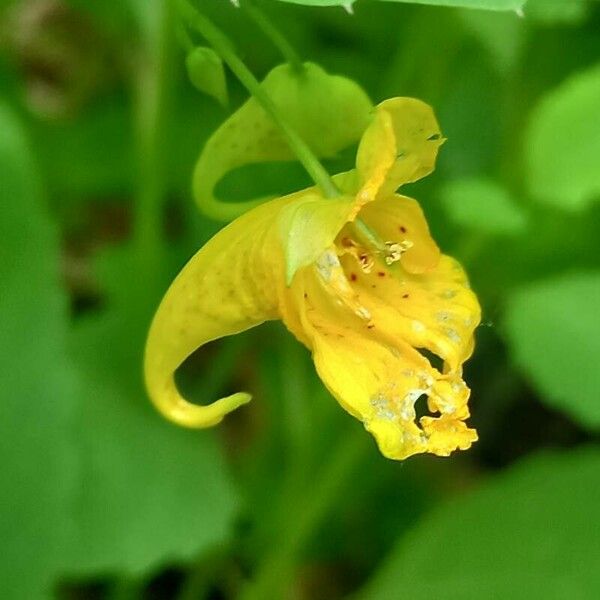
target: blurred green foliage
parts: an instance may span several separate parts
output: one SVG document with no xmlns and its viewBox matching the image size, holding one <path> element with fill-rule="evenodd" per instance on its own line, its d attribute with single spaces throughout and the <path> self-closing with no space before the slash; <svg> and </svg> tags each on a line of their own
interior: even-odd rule
<svg viewBox="0 0 600 600">
<path fill-rule="evenodd" d="M 1 510 L 0 532 L 3 542 L 3 558 L 0 564 L 0 581 L 11 597 L 40 597 L 59 569 L 71 527 L 65 511 L 71 500 L 76 478 L 73 427 L 76 405 L 75 375 L 67 356 L 68 318 L 66 296 L 58 282 L 59 255 L 58 232 L 44 211 L 42 187 L 22 128 L 8 107 L 4 103 L 0 107 L 0 179 L 2 183 L 2 219 L 0 223 L 3 250 L 0 256 L 0 273 L 3 291 L 0 301 L 0 333 L 3 348 L 1 365 L 2 387 L 0 448 L 2 460 Z"/>
<path fill-rule="evenodd" d="M 600 426 L 600 404 L 597 400 L 597 392 L 600 388 L 600 371 L 596 368 L 597 358 L 600 354 L 600 321 L 597 310 L 600 305 L 600 274 L 596 271 L 573 271 L 566 274 L 534 282 L 519 289 L 508 301 L 505 325 L 509 343 L 515 361 L 543 393 L 545 401 L 570 415 L 585 427 L 596 429 Z"/>
<path fill-rule="evenodd" d="M 543 202 L 554 203 L 560 207 L 577 209 L 597 200 L 600 190 L 600 172 L 597 167 L 597 156 L 599 152 L 600 124 L 596 116 L 600 100 L 600 65 L 571 76 L 551 93 L 546 96 L 533 113 L 527 139 L 527 155 L 529 188 L 532 195 Z"/>
<path fill-rule="evenodd" d="M 600 577 L 594 557 L 600 552 L 600 537 L 589 535 L 589 514 L 600 499 L 599 491 L 598 449 L 587 448 L 564 455 L 545 453 L 524 461 L 509 472 L 499 476 L 463 499 L 454 499 L 431 513 L 428 519 L 406 536 L 392 553 L 378 576 L 358 597 L 373 600 L 395 598 L 398 589 L 409 590 L 412 598 L 474 599 L 483 597 L 538 598 L 593 598 L 600 587 Z M 464 531 L 467 523 L 478 524 L 472 531 Z"/>
<path fill-rule="evenodd" d="M 324 391 L 305 352 L 273 324 L 202 350 L 183 366 L 180 385 L 199 403 L 242 388 L 252 390 L 256 399 L 213 431 L 187 432 L 164 422 L 150 407 L 141 382 L 141 356 L 149 320 L 169 280 L 220 225 L 200 215 L 190 196 L 193 165 L 205 140 L 230 113 L 187 81 L 185 47 L 177 46 L 176 21 L 166 1 L 13 0 L 2 3 L 0 15 L 0 461 L 0 591 L 7 600 L 103 598 L 277 598 L 334 599 L 356 594 L 358 598 L 597 598 L 600 594 L 600 534 L 593 511 L 598 503 L 600 392 L 599 378 L 600 225 L 600 6 L 594 2 L 552 0 L 429 2 L 506 9 L 502 12 L 416 5 L 406 2 L 355 2 L 352 15 L 340 7 L 320 8 L 266 0 L 257 3 L 304 59 L 359 82 L 375 103 L 392 95 L 417 96 L 434 106 L 446 138 L 436 173 L 405 192 L 420 199 L 440 247 L 464 262 L 485 311 L 476 352 L 465 371 L 472 388 L 472 421 L 481 439 L 471 451 L 447 460 L 421 456 L 401 464 L 384 461 L 364 431 Z M 260 79 L 283 60 L 245 12 L 222 0 L 203 0 L 201 6 L 230 37 L 247 64 Z M 243 200 L 299 189 L 309 182 L 299 166 L 287 162 L 240 169 L 222 182 L 223 196 Z M 351 166 L 352 150 L 325 161 L 332 173 Z M 227 73 L 232 110 L 246 100 L 245 92 Z"/>
</svg>

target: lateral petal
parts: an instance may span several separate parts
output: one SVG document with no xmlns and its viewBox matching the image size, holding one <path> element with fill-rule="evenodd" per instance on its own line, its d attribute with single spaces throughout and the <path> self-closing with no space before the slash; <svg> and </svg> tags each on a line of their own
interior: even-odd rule
<svg viewBox="0 0 600 600">
<path fill-rule="evenodd" d="M 473 332 L 480 319 L 480 310 L 475 296 L 470 290 L 463 270 L 455 260 L 441 255 L 430 235 L 419 207 L 412 199 L 397 196 L 371 204 L 373 213 L 365 209 L 359 214 L 380 232 L 396 232 L 401 225 L 411 237 L 412 246 L 402 255 L 399 263 L 386 267 L 381 260 L 372 268 L 364 269 L 355 254 L 343 251 L 344 232 L 340 233 L 341 257 L 330 247 L 314 265 L 299 272 L 292 288 L 292 300 L 297 305 L 296 320 L 285 324 L 294 332 L 301 328 L 302 336 L 297 335 L 312 351 L 316 368 L 323 382 L 346 410 L 364 422 L 366 428 L 373 433 L 383 454 L 393 459 L 402 459 L 414 454 L 428 452 L 445 456 L 455 450 L 468 448 L 478 435 L 463 422 L 469 415 L 467 402 L 470 393 L 462 379 L 462 364 L 473 350 Z M 425 397 L 429 414 L 418 418 L 415 403 Z M 438 365 L 433 356 L 440 358 Z"/>
<path fill-rule="evenodd" d="M 439 147 L 445 141 L 431 107 L 422 101 L 412 98 L 397 97 L 389 99 L 379 104 L 376 108 L 373 120 L 363 135 L 359 146 L 356 163 L 362 188 L 356 199 L 360 206 L 379 197 L 384 197 L 391 194 L 402 185 L 416 181 L 433 171 Z"/>
<path fill-rule="evenodd" d="M 372 314 L 375 331 L 388 332 L 396 339 L 403 339 L 416 348 L 423 348 L 440 357 L 454 373 L 473 351 L 473 333 L 480 320 L 480 309 L 476 296 L 470 289 L 466 275 L 460 264 L 449 256 L 442 256 L 431 236 L 421 208 L 415 200 L 397 195 L 366 205 L 359 215 L 364 221 L 386 239 L 397 240 L 406 247 L 398 262 L 387 268 L 383 265 L 366 271 L 360 268 L 349 254 L 341 258 L 345 271 L 351 275 L 353 289 L 360 297 L 363 304 Z"/>
<path fill-rule="evenodd" d="M 459 263 L 450 257 L 442 255 L 437 266 L 433 269 L 421 274 L 412 274 L 399 267 L 385 271 L 376 269 L 367 273 L 354 268 L 352 286 L 362 303 L 372 316 L 372 333 L 391 345 L 402 341 L 414 348 L 424 349 L 442 359 L 445 373 L 459 373 L 461 364 L 471 355 L 473 348 L 473 334 L 480 320 L 480 308 L 475 295 L 469 288 L 465 274 Z M 343 257 L 342 261 L 347 269 L 354 267 L 351 257 Z"/>
<path fill-rule="evenodd" d="M 306 269 L 294 284 L 297 299 L 302 301 L 301 318 L 308 345 L 312 350 L 317 371 L 326 386 L 342 406 L 355 417 L 361 420 L 376 439 L 382 453 L 389 458 L 400 460 L 412 455 L 427 452 L 445 456 L 457 449 L 467 449 L 477 438 L 475 431 L 467 427 L 464 421 L 469 415 L 467 403 L 469 391 L 460 378 L 460 369 L 451 373 L 441 373 L 412 345 L 410 340 L 396 335 L 397 331 L 381 332 L 377 325 L 381 316 L 378 312 L 371 313 L 365 294 L 354 286 L 354 282 L 348 282 L 349 292 L 345 285 L 333 280 L 333 286 L 319 274 Z M 415 403 L 426 398 L 431 415 L 417 419 Z M 346 301 L 340 304 L 340 285 Z"/>
</svg>

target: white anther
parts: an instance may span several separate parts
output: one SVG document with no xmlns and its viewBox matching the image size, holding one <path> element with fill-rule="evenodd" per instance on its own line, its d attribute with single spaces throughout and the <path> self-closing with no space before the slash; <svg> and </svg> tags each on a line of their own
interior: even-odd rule
<svg viewBox="0 0 600 600">
<path fill-rule="evenodd" d="M 400 260 L 403 253 L 405 252 L 413 246 L 413 242 L 405 240 L 401 242 L 395 242 L 391 241 L 385 242 L 386 250 L 385 261 L 388 266 Z"/>
</svg>

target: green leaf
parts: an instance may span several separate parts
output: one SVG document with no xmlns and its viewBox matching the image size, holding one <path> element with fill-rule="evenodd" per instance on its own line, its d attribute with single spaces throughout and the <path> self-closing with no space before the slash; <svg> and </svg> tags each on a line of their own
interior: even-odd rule
<svg viewBox="0 0 600 600">
<path fill-rule="evenodd" d="M 420 4 L 424 4 L 438 6 L 463 7 L 468 8 L 492 10 L 511 10 L 516 11 L 522 8 L 526 0 L 382 0 L 389 2 L 394 2 Z M 340 6 L 349 7 L 353 4 L 355 0 L 282 0 L 282 1 L 296 4 L 300 4 L 308 6 Z"/>
<path fill-rule="evenodd" d="M 41 187 L 21 131 L 11 114 L 3 106 L 0 110 L 0 167 L 2 216 L 0 226 L 4 252 L 0 253 L 0 338 L 4 343 L 0 363 L 0 454 L 3 463 L 0 496 L 0 537 L 4 554 L 0 564 L 3 598 L 19 600 L 49 598 L 49 589 L 58 574 L 85 575 L 110 572 L 139 574 L 166 562 L 187 560 L 227 537 L 238 500 L 213 433 L 186 431 L 163 421 L 152 409 L 141 384 L 141 358 L 147 325 L 158 299 L 146 282 L 132 252 L 114 252 L 105 260 L 100 278 L 109 308 L 103 314 L 86 317 L 69 336 L 66 298 L 58 283 L 59 249 L 57 235 L 43 211 Z"/>
<path fill-rule="evenodd" d="M 510 298 L 505 319 L 505 329 L 514 359 L 519 366 L 541 393 L 548 404 L 568 414 L 583 426 L 594 428 L 600 427 L 600 370 L 597 365 L 600 354 L 600 320 L 597 315 L 600 304 L 600 271 L 569 274 L 533 284 L 521 289 Z"/>
<path fill-rule="evenodd" d="M 401 2 L 413 4 L 428 4 L 432 6 L 456 6 L 464 8 L 477 8 L 483 10 L 509 10 L 518 11 L 523 8 L 526 0 L 382 0 L 385 2 Z"/>
<path fill-rule="evenodd" d="M 367 125 L 372 105 L 368 97 L 358 84 L 345 77 L 330 75 L 317 65 L 306 62 L 303 73 L 297 73 L 288 64 L 275 67 L 261 84 L 273 102 L 285 115 L 287 121 L 298 133 L 318 157 L 332 157 L 348 146 L 357 142 Z M 204 213 L 219 219 L 224 217 L 223 210 L 228 208 L 226 203 L 219 203 L 214 197 L 214 188 L 226 173 L 241 166 L 272 161 L 293 161 L 295 157 L 276 125 L 254 98 L 250 98 L 218 128 L 207 142 L 197 163 L 194 175 L 194 195 Z M 230 203 L 232 219 L 241 212 L 238 204 Z M 218 205 L 212 214 L 212 207 L 215 201 Z M 260 203 L 263 199 L 250 202 Z"/>
<path fill-rule="evenodd" d="M 353 198 L 344 197 L 333 199 L 324 199 L 314 194 L 308 194 L 304 200 L 294 203 L 283 209 L 279 219 L 280 233 L 285 250 L 286 264 L 286 281 L 289 286 L 298 269 L 316 261 L 319 256 L 331 245 L 347 220 L 353 204 Z"/>
<path fill-rule="evenodd" d="M 389 2 L 396 2 L 422 4 L 437 6 L 458 7 L 487 10 L 503 11 L 505 10 L 520 11 L 527 0 L 383 0 Z"/>
<path fill-rule="evenodd" d="M 479 178 L 462 179 L 451 182 L 442 188 L 441 195 L 441 201 L 451 220 L 462 227 L 476 230 L 491 235 L 506 235 L 522 233 L 526 229 L 527 223 L 527 218 L 525 214 L 508 192 L 498 184 L 490 180 Z"/>
<path fill-rule="evenodd" d="M 298 4 L 308 6 L 326 7 L 333 6 L 351 7 L 356 0 L 281 0 L 281 1 L 293 4 Z"/>
<path fill-rule="evenodd" d="M 74 486 L 76 470 L 73 448 L 75 378 L 67 359 L 66 344 L 68 310 L 65 294 L 59 284 L 59 244 L 57 232 L 46 214 L 41 186 L 23 130 L 16 118 L 4 104 L 0 104 L 0 234 L 3 243 L 0 253 L 0 341 L 0 459 L 2 463 L 2 483 L 0 487 L 0 545 L 2 549 L 0 576 L 3 600 L 34 600 L 50 597 L 50 586 L 70 531 L 66 513 Z"/>
<path fill-rule="evenodd" d="M 529 458 L 476 490 L 453 499 L 428 515 L 402 540 L 371 583 L 358 596 L 359 600 L 387 600 L 404 596 L 413 600 L 479 600 L 483 597 L 494 598 L 561 600 L 565 598 L 594 599 L 600 594 L 600 537 L 596 533 L 594 515 L 600 502 L 600 451 L 596 448 L 586 448 L 566 454 L 550 453 Z"/>
<path fill-rule="evenodd" d="M 600 63 L 594 67 L 573 76 L 547 95 L 533 111 L 525 142 L 528 182 L 531 194 L 540 201 L 571 210 L 581 210 L 600 197 L 600 170 L 597 165 L 600 152 L 600 120 L 597 115 L 600 104 Z"/>
<path fill-rule="evenodd" d="M 213 432 L 185 430 L 167 422 L 152 407 L 142 384 L 142 356 L 148 324 L 159 299 L 144 274 L 148 257 L 140 259 L 130 247 L 106 253 L 98 267 L 98 274 L 107 295 L 108 308 L 103 314 L 87 317 L 77 326 L 72 339 L 73 355 L 81 371 L 85 384 L 78 426 L 81 444 L 80 457 L 83 464 L 76 515 L 78 537 L 69 558 L 68 569 L 70 574 L 92 574 L 114 572 L 140 575 L 166 563 L 189 560 L 228 537 L 238 500 Z"/>
<path fill-rule="evenodd" d="M 222 106 L 226 106 L 228 102 L 228 97 L 225 73 L 222 60 L 212 48 L 202 47 L 197 47 L 189 53 L 186 59 L 186 65 L 189 78 L 192 83 L 199 91 L 208 95 L 216 99 Z"/>
</svg>

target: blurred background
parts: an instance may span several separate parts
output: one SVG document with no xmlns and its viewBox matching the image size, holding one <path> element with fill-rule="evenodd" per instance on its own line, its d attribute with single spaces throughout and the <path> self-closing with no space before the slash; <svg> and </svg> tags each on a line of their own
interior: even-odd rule
<svg viewBox="0 0 600 600">
<path fill-rule="evenodd" d="M 340 599 L 600 598 L 600 447 L 600 233 L 600 4 L 575 0 L 528 0 L 520 14 L 361 0 L 348 10 L 263 1 L 257 3 L 303 58 L 360 82 L 375 103 L 393 95 L 416 96 L 434 106 L 446 138 L 435 173 L 406 192 L 420 200 L 439 246 L 463 262 L 484 309 L 475 355 L 466 365 L 466 380 L 472 386 L 471 421 L 481 437 L 471 450 L 444 459 L 422 455 L 398 464 L 382 458 L 370 436 L 322 389 L 308 354 L 277 322 L 203 348 L 182 367 L 180 385 L 199 403 L 242 389 L 252 391 L 255 399 L 211 431 L 186 431 L 162 420 L 150 405 L 141 382 L 141 356 L 149 320 L 168 284 L 190 256 L 222 226 L 199 214 L 190 195 L 191 170 L 206 138 L 248 96 L 232 76 L 228 78 L 230 106 L 225 108 L 190 85 L 166 0 L 2 0 L 0 12 L 0 597 L 11 600 L 254 599 L 336 600 Z M 259 79 L 283 59 L 244 11 L 223 0 L 204 0 L 198 5 L 230 36 L 243 59 Z M 298 189 L 309 182 L 298 164 L 239 170 L 223 183 L 237 199 Z M 333 172 L 352 165 L 353 149 L 327 165 Z"/>
</svg>

